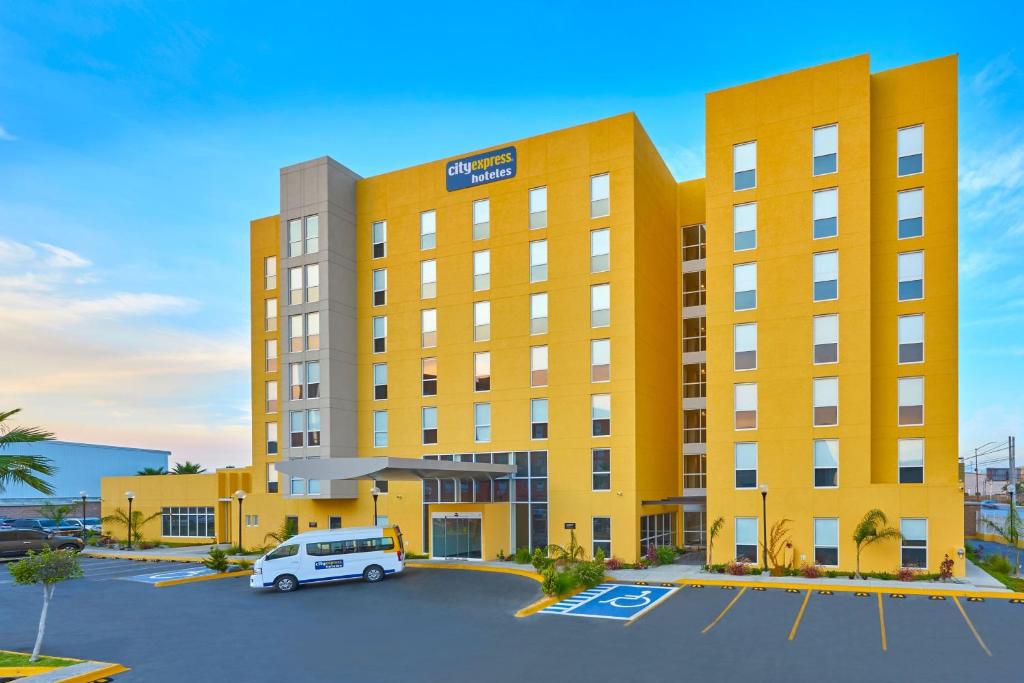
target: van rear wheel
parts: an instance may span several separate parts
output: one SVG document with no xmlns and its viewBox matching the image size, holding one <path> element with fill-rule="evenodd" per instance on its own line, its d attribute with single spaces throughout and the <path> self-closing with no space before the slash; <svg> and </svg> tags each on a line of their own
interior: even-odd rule
<svg viewBox="0 0 1024 683">
<path fill-rule="evenodd" d="M 297 580 L 294 576 L 285 574 L 280 576 L 275 579 L 274 584 L 275 589 L 280 592 L 289 592 L 293 591 L 297 588 L 298 584 Z"/>
<path fill-rule="evenodd" d="M 363 575 L 365 581 L 372 583 L 381 581 L 385 575 L 383 568 L 377 565 L 370 565 L 364 570 Z"/>
</svg>

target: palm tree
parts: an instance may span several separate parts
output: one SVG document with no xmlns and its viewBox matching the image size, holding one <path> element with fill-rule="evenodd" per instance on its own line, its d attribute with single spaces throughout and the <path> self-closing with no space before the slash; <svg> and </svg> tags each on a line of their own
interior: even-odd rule
<svg viewBox="0 0 1024 683">
<path fill-rule="evenodd" d="M 170 473 L 173 474 L 197 474 L 204 473 L 206 470 L 200 464 L 191 462 L 187 460 L 183 463 L 176 463 Z"/>
<path fill-rule="evenodd" d="M 39 511 L 40 516 L 54 522 L 55 527 L 59 527 L 70 515 L 74 506 L 69 504 L 56 504 L 47 502 L 40 506 Z"/>
<path fill-rule="evenodd" d="M 4 492 L 7 485 L 16 483 L 26 485 L 46 495 L 53 495 L 54 489 L 50 483 L 41 478 L 55 475 L 56 468 L 50 459 L 39 456 L 27 455 L 0 455 L 0 493 Z M 54 434 L 35 427 L 7 427 L 3 423 L 22 409 L 18 408 L 8 411 L 0 411 L 0 451 L 13 444 L 33 443 L 54 439 Z"/>
<path fill-rule="evenodd" d="M 126 529 L 126 538 L 127 536 L 127 530 L 131 529 L 132 543 L 137 544 L 142 541 L 142 534 L 141 530 L 144 525 L 162 515 L 162 511 L 158 511 L 148 516 L 144 516 L 142 512 L 138 510 L 132 511 L 130 523 L 127 512 L 118 506 L 113 514 L 105 516 L 101 519 L 104 524 L 112 524 Z"/>
<path fill-rule="evenodd" d="M 298 533 L 297 520 L 286 516 L 283 521 L 282 526 L 276 531 L 272 532 L 268 532 L 265 536 L 264 540 L 270 539 L 279 544 L 283 543 Z"/>
<path fill-rule="evenodd" d="M 720 516 L 712 522 L 708 532 L 708 540 L 706 556 L 706 567 L 710 567 L 711 563 L 713 547 L 714 542 L 724 525 L 724 517 Z"/>
<path fill-rule="evenodd" d="M 570 541 L 568 545 L 563 547 L 556 544 L 550 544 L 547 549 L 549 555 L 557 564 L 565 566 L 572 565 L 585 560 L 585 550 L 577 541 L 574 530 L 570 530 Z"/>
<path fill-rule="evenodd" d="M 860 559 L 862 549 L 874 543 L 881 541 L 903 538 L 898 529 L 886 526 L 888 523 L 886 515 L 880 509 L 870 509 L 864 516 L 855 529 L 853 536 L 856 546 L 856 557 L 855 578 L 863 578 L 860 573 Z"/>
<path fill-rule="evenodd" d="M 1014 569 L 1014 577 L 1020 577 L 1020 551 L 1019 542 L 1024 531 L 1024 524 L 1012 499 L 1005 522 L 1001 524 L 988 519 L 983 520 L 985 526 L 994 531 L 1010 546 L 1014 549 L 1015 554 Z"/>
<path fill-rule="evenodd" d="M 163 467 L 146 467 L 136 472 L 137 476 L 148 476 L 163 475 L 167 473 Z"/>
</svg>

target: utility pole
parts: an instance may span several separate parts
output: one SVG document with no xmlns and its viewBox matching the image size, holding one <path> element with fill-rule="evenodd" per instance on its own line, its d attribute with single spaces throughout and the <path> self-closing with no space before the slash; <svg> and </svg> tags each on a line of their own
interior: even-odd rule
<svg viewBox="0 0 1024 683">
<path fill-rule="evenodd" d="M 1015 460 L 1015 436 L 1008 436 L 1008 443 L 1009 477 L 1011 513 L 1016 505 L 1017 472 Z"/>
</svg>

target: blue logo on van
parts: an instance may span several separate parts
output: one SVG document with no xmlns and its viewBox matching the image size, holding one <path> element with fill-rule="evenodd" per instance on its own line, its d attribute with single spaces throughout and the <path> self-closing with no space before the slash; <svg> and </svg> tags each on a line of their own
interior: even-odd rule
<svg viewBox="0 0 1024 683">
<path fill-rule="evenodd" d="M 446 191 L 454 191 L 492 182 L 511 178 L 516 175 L 516 149 L 514 146 L 483 153 L 446 163 Z"/>
<path fill-rule="evenodd" d="M 340 568 L 344 566 L 344 562 L 341 558 L 337 560 L 317 561 L 314 564 L 314 569 L 318 570 Z"/>
</svg>

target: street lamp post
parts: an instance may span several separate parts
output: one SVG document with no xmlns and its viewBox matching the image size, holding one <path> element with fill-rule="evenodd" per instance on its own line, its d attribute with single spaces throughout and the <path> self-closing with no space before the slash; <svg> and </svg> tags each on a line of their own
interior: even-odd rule
<svg viewBox="0 0 1024 683">
<path fill-rule="evenodd" d="M 374 505 L 374 525 L 376 528 L 378 522 L 377 505 L 377 499 L 381 492 L 379 488 L 376 485 L 372 487 L 370 492 L 372 496 Z"/>
<path fill-rule="evenodd" d="M 234 494 L 234 495 L 238 502 L 239 507 L 238 528 L 238 546 L 240 553 L 243 547 L 242 545 L 243 513 L 243 502 L 247 494 L 244 490 L 239 489 Z"/>
<path fill-rule="evenodd" d="M 132 550 L 132 528 L 133 524 L 132 511 L 133 502 L 135 495 L 131 490 L 124 493 L 128 500 L 128 517 L 127 521 L 128 533 L 128 549 Z"/>
<path fill-rule="evenodd" d="M 768 486 L 765 484 L 761 484 L 759 488 L 762 496 L 762 516 L 763 536 L 762 559 L 763 571 L 768 571 L 767 562 L 767 527 L 766 504 L 766 500 L 768 492 Z"/>
<path fill-rule="evenodd" d="M 86 520 L 86 512 L 87 492 L 83 489 L 80 493 L 82 509 L 81 524 L 82 522 L 82 537 L 84 542 L 87 538 L 86 525 L 85 518 Z"/>
</svg>

